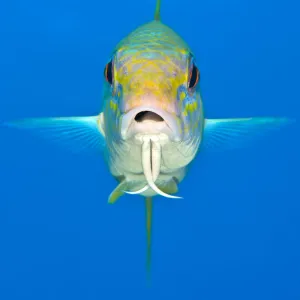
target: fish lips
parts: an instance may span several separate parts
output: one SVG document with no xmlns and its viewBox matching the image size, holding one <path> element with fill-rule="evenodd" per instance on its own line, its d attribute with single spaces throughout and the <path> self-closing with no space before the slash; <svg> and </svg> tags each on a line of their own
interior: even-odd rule
<svg viewBox="0 0 300 300">
<path fill-rule="evenodd" d="M 174 142 L 179 142 L 182 140 L 182 136 L 181 121 L 179 117 L 166 111 L 156 107 L 146 106 L 139 106 L 122 115 L 121 120 L 121 136 L 123 140 L 129 139 L 133 137 L 137 134 L 158 134 L 162 133 L 167 135 L 170 140 Z"/>
</svg>

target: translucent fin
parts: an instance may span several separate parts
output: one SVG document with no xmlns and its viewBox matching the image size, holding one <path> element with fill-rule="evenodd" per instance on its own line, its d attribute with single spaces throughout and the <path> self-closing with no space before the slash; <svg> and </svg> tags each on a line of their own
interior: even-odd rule
<svg viewBox="0 0 300 300">
<path fill-rule="evenodd" d="M 156 0 L 156 5 L 154 17 L 154 20 L 159 21 L 161 20 L 160 13 L 161 4 L 161 0 Z"/>
<path fill-rule="evenodd" d="M 146 265 L 148 280 L 150 280 L 151 270 L 151 238 L 152 220 L 152 199 L 151 197 L 147 197 L 145 198 L 146 214 L 146 225 L 147 243 L 147 248 Z"/>
<path fill-rule="evenodd" d="M 220 150 L 240 148 L 262 136 L 272 130 L 277 129 L 292 122 L 293 120 L 286 118 L 275 118 L 267 117 L 265 118 L 248 118 L 226 119 L 206 119 L 203 140 L 202 145 L 204 149 L 215 150 Z"/>
<path fill-rule="evenodd" d="M 33 134 L 38 135 L 43 138 L 60 144 L 72 152 L 86 152 L 101 153 L 101 151 L 105 145 L 105 139 L 102 127 L 102 114 L 97 116 L 77 117 L 38 118 L 31 118 L 4 123 L 5 126 L 21 129 L 30 130 Z"/>
<path fill-rule="evenodd" d="M 164 192 L 168 194 L 174 194 L 178 192 L 178 186 L 176 182 L 173 179 L 171 180 L 167 183 L 163 185 L 159 185 L 159 188 Z"/>
<path fill-rule="evenodd" d="M 116 187 L 110 195 L 108 201 L 109 204 L 114 204 L 120 197 L 124 195 L 126 188 L 127 190 L 128 184 L 126 181 L 123 181 Z"/>
</svg>

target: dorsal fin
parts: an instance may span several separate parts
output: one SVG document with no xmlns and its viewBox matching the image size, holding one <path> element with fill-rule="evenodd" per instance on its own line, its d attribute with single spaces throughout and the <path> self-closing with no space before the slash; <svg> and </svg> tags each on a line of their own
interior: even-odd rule
<svg viewBox="0 0 300 300">
<path fill-rule="evenodd" d="M 155 11 L 154 20 L 159 21 L 161 20 L 160 16 L 161 0 L 157 0 L 156 3 L 156 7 Z"/>
</svg>

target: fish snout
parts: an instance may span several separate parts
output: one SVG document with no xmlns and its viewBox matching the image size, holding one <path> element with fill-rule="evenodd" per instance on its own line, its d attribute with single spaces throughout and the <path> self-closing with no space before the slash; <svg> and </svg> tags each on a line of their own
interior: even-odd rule
<svg viewBox="0 0 300 300">
<path fill-rule="evenodd" d="M 162 134 L 168 137 L 171 141 L 178 142 L 182 140 L 182 136 L 181 123 L 180 119 L 175 114 L 171 113 L 159 108 L 151 106 L 140 106 L 130 110 L 121 117 L 121 136 L 124 140 L 133 138 L 137 136 L 156 135 L 160 135 Z"/>
</svg>

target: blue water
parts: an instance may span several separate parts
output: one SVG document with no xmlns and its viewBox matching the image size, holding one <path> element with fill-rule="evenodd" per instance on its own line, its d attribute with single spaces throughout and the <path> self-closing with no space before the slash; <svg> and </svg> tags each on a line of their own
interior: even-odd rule
<svg viewBox="0 0 300 300">
<path fill-rule="evenodd" d="M 300 204 L 299 181 L 299 127 L 296 123 L 243 150 L 198 156 L 189 175 L 180 187 L 181 200 L 157 198 L 154 204 L 152 276 L 151 288 L 147 286 L 145 271 L 145 225 L 144 202 L 138 197 L 123 197 L 113 206 L 107 205 L 107 198 L 116 185 L 101 157 L 77 156 L 22 132 L 1 129 L 0 183 L 0 299 L 88 299 L 187 299 L 231 299 L 278 299 L 283 300 L 300 299 Z M 101 1 L 47 0 L 1 1 L 0 9 L 0 121 L 27 117 L 89 115 L 98 113 L 101 107 L 101 86 L 104 66 L 111 51 L 118 41 L 137 26 L 153 18 L 154 0 Z M 162 19 L 184 37 L 191 46 L 198 59 L 206 116 L 212 118 L 258 116 L 283 116 L 299 118 L 300 38 L 299 3 L 291 0 L 282 1 L 260 0 L 169 1 L 162 0 Z"/>
</svg>

